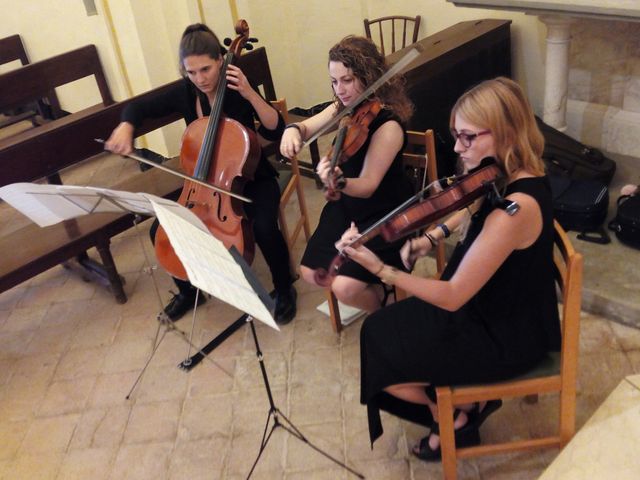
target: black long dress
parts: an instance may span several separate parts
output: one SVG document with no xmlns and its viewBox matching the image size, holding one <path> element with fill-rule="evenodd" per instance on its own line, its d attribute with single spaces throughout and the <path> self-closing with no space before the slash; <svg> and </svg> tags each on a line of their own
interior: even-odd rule
<svg viewBox="0 0 640 480">
<path fill-rule="evenodd" d="M 480 291 L 456 312 L 450 312 L 413 297 L 389 306 L 369 316 L 361 328 L 361 402 L 368 407 L 370 437 L 372 444 L 382 433 L 379 408 L 418 423 L 429 424 L 428 408 L 395 399 L 381 390 L 391 385 L 413 382 L 425 382 L 434 385 L 462 384 L 496 381 L 514 376 L 532 367 L 549 351 L 558 351 L 560 344 L 559 319 L 554 279 L 553 252 L 554 229 L 550 187 L 546 177 L 535 177 L 516 180 L 508 185 L 506 193 L 521 192 L 533 197 L 541 208 L 543 224 L 541 234 L 529 248 L 513 251 Z M 495 207 L 486 201 L 474 215 L 465 239 L 457 245 L 442 276 L 444 280 L 451 278 L 466 253 L 482 229 L 485 220 Z"/>
<path fill-rule="evenodd" d="M 327 268 L 338 253 L 334 245 L 354 221 L 360 233 L 406 200 L 412 194 L 412 187 L 402 165 L 402 148 L 396 156 L 375 192 L 368 198 L 352 197 L 343 193 L 338 201 L 329 201 L 322 210 L 317 228 L 309 240 L 300 264 L 312 269 Z M 372 136 L 384 123 L 394 120 L 402 124 L 389 110 L 382 109 L 370 125 L 368 139 L 358 151 L 340 166 L 346 178 L 359 177 Z M 404 240 L 388 243 L 378 236 L 367 242 L 366 246 L 376 253 L 386 263 L 403 269 L 399 253 Z M 379 279 L 355 262 L 349 261 L 342 265 L 338 274 L 355 278 L 368 283 L 378 283 Z"/>
</svg>

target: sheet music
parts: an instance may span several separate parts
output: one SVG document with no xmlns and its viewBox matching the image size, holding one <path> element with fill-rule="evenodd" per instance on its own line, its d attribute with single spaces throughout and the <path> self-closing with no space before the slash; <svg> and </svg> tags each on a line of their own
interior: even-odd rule
<svg viewBox="0 0 640 480">
<path fill-rule="evenodd" d="M 0 198 L 25 215 L 42 228 L 59 222 L 88 214 L 101 212 L 114 213 L 131 212 L 149 216 L 154 216 L 154 211 L 149 199 L 153 198 L 157 203 L 170 207 L 175 203 L 150 194 L 139 194 L 102 188 L 26 183 L 15 183 L 0 188 Z"/>
<path fill-rule="evenodd" d="M 197 225 L 202 223 L 194 214 L 183 207 L 179 212 L 157 203 L 152 198 L 151 202 L 158 218 L 169 238 L 171 244 L 184 266 L 190 281 L 193 285 L 224 301 L 275 329 L 280 330 L 260 296 L 269 298 L 266 291 L 256 292 L 246 277 L 240 265 L 221 242 L 210 234 L 206 228 L 202 229 Z"/>
</svg>

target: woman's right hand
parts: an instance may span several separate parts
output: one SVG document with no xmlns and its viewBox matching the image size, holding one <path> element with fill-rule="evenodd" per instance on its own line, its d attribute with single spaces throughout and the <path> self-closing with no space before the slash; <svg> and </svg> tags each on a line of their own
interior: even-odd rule
<svg viewBox="0 0 640 480">
<path fill-rule="evenodd" d="M 290 159 L 294 157 L 300 150 L 303 144 L 303 140 L 301 131 L 294 127 L 289 127 L 284 130 L 281 140 L 280 149 L 280 153 L 285 157 Z"/>
<path fill-rule="evenodd" d="M 104 145 L 105 149 L 120 155 L 129 155 L 133 150 L 133 144 L 134 126 L 128 122 L 121 122 L 113 131 L 109 138 Z"/>
<path fill-rule="evenodd" d="M 431 249 L 432 245 L 426 237 L 422 236 L 417 238 L 409 238 L 400 250 L 400 254 L 403 264 L 407 270 L 411 271 L 417 259 L 421 257 L 426 256 Z"/>
</svg>

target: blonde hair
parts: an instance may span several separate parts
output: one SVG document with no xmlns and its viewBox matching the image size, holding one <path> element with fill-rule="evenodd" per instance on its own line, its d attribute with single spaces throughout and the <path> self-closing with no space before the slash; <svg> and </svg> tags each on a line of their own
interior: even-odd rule
<svg viewBox="0 0 640 480">
<path fill-rule="evenodd" d="M 544 164 L 541 158 L 544 147 L 544 138 L 537 125 L 533 111 L 521 87 L 513 81 L 505 77 L 499 77 L 481 83 L 464 93 L 457 101 L 452 110 L 450 118 L 450 127 L 454 128 L 455 118 L 457 114 L 468 122 L 491 131 L 496 151 L 496 161 L 501 165 L 509 178 L 518 170 L 523 170 L 538 176 L 544 175 L 545 171 Z"/>
</svg>

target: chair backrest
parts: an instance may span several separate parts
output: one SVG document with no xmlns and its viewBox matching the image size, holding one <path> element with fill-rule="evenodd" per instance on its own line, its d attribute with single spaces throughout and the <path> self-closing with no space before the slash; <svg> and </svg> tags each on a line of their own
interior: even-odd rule
<svg viewBox="0 0 640 480">
<path fill-rule="evenodd" d="M 21 64 L 25 65 L 29 63 L 29 60 L 25 50 L 20 36 L 16 34 L 5 38 L 0 39 L 0 65 L 11 62 L 16 60 L 20 60 Z"/>
<path fill-rule="evenodd" d="M 555 234 L 554 244 L 555 244 L 554 260 L 558 274 L 557 281 L 561 293 L 562 307 L 561 321 L 562 335 L 560 374 L 564 385 L 572 385 L 574 390 L 573 400 L 570 407 L 566 404 L 565 408 L 575 409 L 575 389 L 577 373 L 577 363 L 579 343 L 579 326 L 581 302 L 583 267 L 583 259 L 581 254 L 576 252 L 566 233 L 558 222 L 554 220 Z M 561 432 L 561 437 L 566 436 L 567 432 Z M 561 398 L 562 402 L 568 399 Z M 570 436 L 574 434 L 572 429 Z"/>
<path fill-rule="evenodd" d="M 276 101 L 277 99 L 266 50 L 263 46 L 246 52 L 239 57 L 236 63 L 238 67 L 242 70 L 251 85 L 261 93 L 266 100 L 271 101 Z"/>
<path fill-rule="evenodd" d="M 416 193 L 438 179 L 437 164 L 434 131 L 429 129 L 423 132 L 415 131 L 407 131 L 408 142 L 403 153 L 403 164 L 410 172 L 410 176 Z M 435 252 L 438 274 L 443 271 L 445 264 L 445 247 L 444 242 L 440 242 Z"/>
<path fill-rule="evenodd" d="M 419 15 L 415 17 L 401 16 L 386 16 L 371 20 L 364 19 L 365 36 L 378 45 L 383 55 L 390 54 L 411 44 L 417 42 L 421 18 Z M 384 45 L 392 45 L 388 52 Z M 375 31 L 372 36 L 372 29 Z"/>
</svg>

